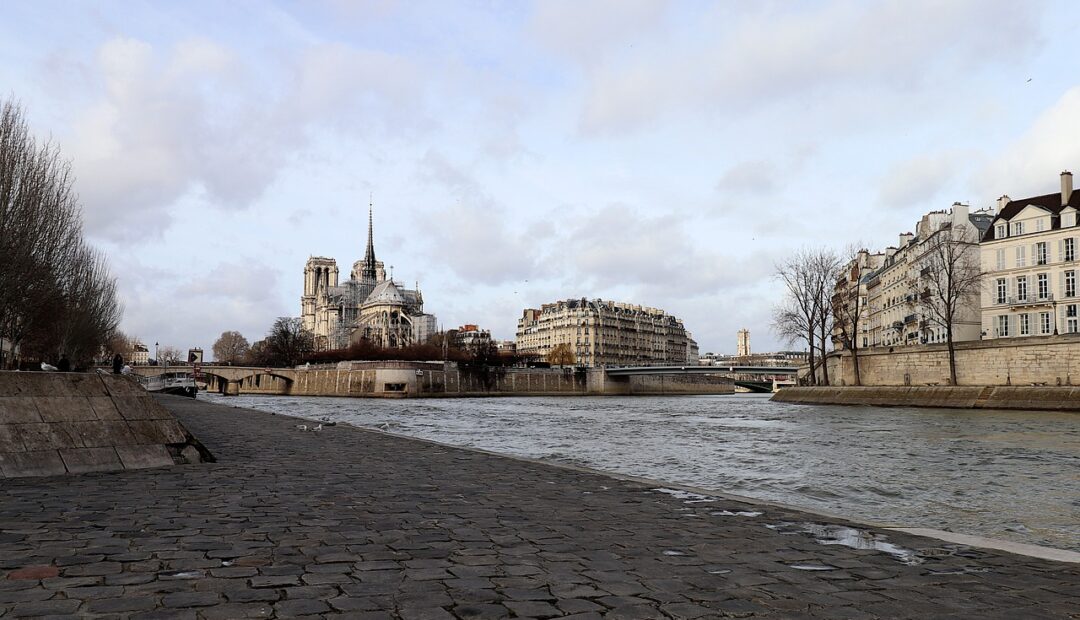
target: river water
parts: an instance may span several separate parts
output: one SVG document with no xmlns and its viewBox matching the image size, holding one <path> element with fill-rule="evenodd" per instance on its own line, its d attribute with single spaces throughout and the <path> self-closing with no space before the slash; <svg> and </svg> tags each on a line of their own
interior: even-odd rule
<svg viewBox="0 0 1080 620">
<path fill-rule="evenodd" d="M 700 487 L 822 511 L 859 520 L 910 527 L 924 527 L 1080 551 L 1080 413 L 820 406 L 772 403 L 767 396 L 583 397 L 384 400 L 322 397 L 247 396 L 227 397 L 199 394 L 209 401 L 315 419 L 330 420 L 458 445 Z"/>
</svg>

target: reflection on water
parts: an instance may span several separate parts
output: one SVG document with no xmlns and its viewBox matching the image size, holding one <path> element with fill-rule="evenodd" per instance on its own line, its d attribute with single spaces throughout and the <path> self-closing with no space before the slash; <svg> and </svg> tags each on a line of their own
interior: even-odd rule
<svg viewBox="0 0 1080 620">
<path fill-rule="evenodd" d="M 464 446 L 582 466 L 765 499 L 887 524 L 941 529 L 1080 551 L 1080 414 L 1044 412 L 809 406 L 774 403 L 761 396 L 504 398 L 400 400 L 256 396 L 224 397 L 201 394 L 202 399 L 310 418 L 340 422 Z"/>
</svg>

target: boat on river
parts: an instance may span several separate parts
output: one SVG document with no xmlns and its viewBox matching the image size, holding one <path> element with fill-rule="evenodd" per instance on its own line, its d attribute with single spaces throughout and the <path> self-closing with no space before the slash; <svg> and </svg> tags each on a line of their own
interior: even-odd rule
<svg viewBox="0 0 1080 620">
<path fill-rule="evenodd" d="M 160 375 L 147 377 L 138 376 L 139 383 L 149 392 L 179 395 L 195 398 L 198 390 L 194 377 L 188 372 L 165 372 Z"/>
</svg>

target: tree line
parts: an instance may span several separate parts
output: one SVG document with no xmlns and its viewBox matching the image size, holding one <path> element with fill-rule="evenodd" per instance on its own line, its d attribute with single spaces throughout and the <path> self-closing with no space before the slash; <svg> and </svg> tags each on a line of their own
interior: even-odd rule
<svg viewBox="0 0 1080 620">
<path fill-rule="evenodd" d="M 116 279 L 111 276 L 105 254 L 87 244 L 83 237 L 81 210 L 73 185 L 74 179 L 70 163 L 63 159 L 59 146 L 50 141 L 39 142 L 30 132 L 21 106 L 9 99 L 0 104 L 0 276 L 0 368 L 12 368 L 21 363 L 55 361 L 66 354 L 73 367 L 86 367 L 100 354 L 120 323 L 123 309 L 117 297 Z"/>
</svg>

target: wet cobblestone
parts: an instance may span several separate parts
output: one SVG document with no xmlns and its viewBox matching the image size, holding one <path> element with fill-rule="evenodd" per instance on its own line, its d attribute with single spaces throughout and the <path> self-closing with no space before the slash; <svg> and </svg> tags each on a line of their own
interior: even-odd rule
<svg viewBox="0 0 1080 620">
<path fill-rule="evenodd" d="M 316 433 L 297 430 L 296 419 L 175 398 L 161 400 L 218 458 L 220 462 L 163 469 L 0 481 L 0 617 L 166 618 L 319 617 L 448 619 L 521 617 L 622 618 L 1080 618 L 1080 566 L 952 545 L 894 532 L 878 532 L 894 544 L 913 551 L 919 562 L 907 565 L 888 553 L 822 544 L 804 533 L 766 528 L 765 524 L 838 522 L 798 511 L 722 499 L 690 502 L 645 484 L 339 426 Z M 711 512 L 761 511 L 754 517 L 716 516 Z"/>
</svg>

